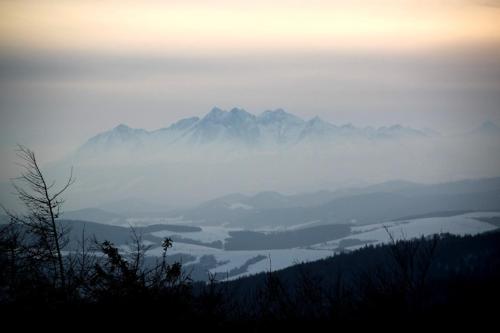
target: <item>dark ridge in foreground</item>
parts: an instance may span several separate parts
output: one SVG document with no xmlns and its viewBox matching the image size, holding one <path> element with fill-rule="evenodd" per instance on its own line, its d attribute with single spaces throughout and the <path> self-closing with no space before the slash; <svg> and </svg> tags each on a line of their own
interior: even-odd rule
<svg viewBox="0 0 500 333">
<path fill-rule="evenodd" d="M 435 320 L 454 323 L 493 320 L 497 313 L 496 303 L 500 296 L 500 231 L 473 236 L 437 235 L 433 237 L 394 242 L 388 245 L 368 246 L 350 253 L 342 253 L 327 259 L 296 265 L 283 270 L 263 273 L 229 282 L 217 282 L 213 277 L 210 283 L 193 283 L 186 279 L 180 279 L 175 266 L 171 266 L 166 272 L 176 279 L 174 284 L 167 277 L 165 284 L 147 284 L 144 279 L 147 275 L 140 270 L 133 271 L 133 262 L 122 261 L 109 245 L 100 248 L 110 260 L 101 262 L 99 269 L 89 268 L 86 277 L 70 295 L 64 293 L 56 286 L 47 285 L 47 281 L 29 280 L 29 276 L 17 275 L 14 285 L 9 275 L 17 273 L 3 268 L 0 274 L 0 312 L 5 315 L 11 313 L 40 315 L 46 312 L 63 314 L 70 318 L 91 315 L 95 318 L 106 317 L 116 312 L 121 317 L 131 315 L 133 319 L 143 314 L 161 321 L 180 322 L 186 325 L 210 322 L 213 328 L 237 327 L 244 330 L 259 331 L 277 324 L 281 327 L 293 327 L 294 323 L 325 323 L 336 324 L 362 322 L 404 321 L 419 323 Z M 2 268 L 8 267 L 6 252 L 1 251 Z"/>
</svg>

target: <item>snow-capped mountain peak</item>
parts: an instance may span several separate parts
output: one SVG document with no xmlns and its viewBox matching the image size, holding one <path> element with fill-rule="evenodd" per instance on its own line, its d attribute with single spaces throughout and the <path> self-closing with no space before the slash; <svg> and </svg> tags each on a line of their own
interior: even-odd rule
<svg viewBox="0 0 500 333">
<path fill-rule="evenodd" d="M 307 122 L 307 126 L 309 127 L 313 127 L 319 129 L 329 128 L 333 129 L 337 127 L 325 121 L 318 116 L 315 116 L 315 117 L 311 119 Z"/>
<path fill-rule="evenodd" d="M 203 117 L 193 117 L 182 119 L 165 128 L 150 132 L 142 129 L 137 129 L 121 124 L 109 131 L 101 133 L 90 139 L 81 149 L 93 151 L 105 151 L 116 148 L 137 148 L 154 146 L 157 152 L 165 147 L 175 146 L 179 144 L 188 145 L 205 145 L 214 143 L 232 146 L 242 145 L 263 148 L 281 146 L 287 147 L 301 142 L 312 144 L 332 143 L 338 140 L 350 140 L 354 138 L 366 140 L 395 139 L 414 137 L 427 137 L 425 132 L 396 124 L 388 127 L 372 128 L 359 128 L 351 124 L 337 126 L 326 121 L 317 116 L 306 121 L 281 109 L 267 110 L 257 116 L 241 108 L 233 108 L 229 111 L 215 107 Z"/>
<path fill-rule="evenodd" d="M 500 135 L 500 128 L 496 124 L 491 121 L 485 121 L 478 127 L 474 130 L 475 133 L 483 135 Z"/>
<path fill-rule="evenodd" d="M 182 119 L 171 125 L 166 129 L 170 130 L 184 130 L 190 127 L 194 124 L 198 122 L 201 119 L 198 117 L 189 117 L 191 118 L 186 118 Z"/>
<path fill-rule="evenodd" d="M 123 124 L 121 124 L 108 131 L 100 133 L 88 140 L 79 150 L 79 152 L 87 152 L 91 153 L 100 152 L 106 152 L 115 149 L 120 149 L 124 148 L 128 149 L 133 148 L 138 148 L 142 146 L 150 133 L 143 129 L 135 129 Z"/>
<path fill-rule="evenodd" d="M 275 110 L 269 110 L 265 111 L 258 116 L 258 121 L 262 124 L 277 123 L 302 124 L 304 123 L 304 120 L 279 108 Z"/>
<path fill-rule="evenodd" d="M 223 118 L 227 113 L 227 111 L 225 111 L 217 107 L 215 107 L 201 119 L 201 120 L 206 122 L 209 121 L 215 121 Z"/>
<path fill-rule="evenodd" d="M 109 131 L 103 132 L 90 139 L 89 141 L 97 141 L 111 143 L 118 143 L 138 139 L 142 136 L 147 136 L 149 132 L 143 129 L 135 129 L 128 126 L 124 124 L 121 124 Z"/>
<path fill-rule="evenodd" d="M 128 126 L 124 124 L 120 124 L 113 129 L 114 130 L 122 132 L 125 132 L 130 130 L 132 129 Z"/>
</svg>

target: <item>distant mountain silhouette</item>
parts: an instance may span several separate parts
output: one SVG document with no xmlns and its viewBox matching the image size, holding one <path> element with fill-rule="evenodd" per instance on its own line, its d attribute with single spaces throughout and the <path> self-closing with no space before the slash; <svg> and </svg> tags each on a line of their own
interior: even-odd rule
<svg viewBox="0 0 500 333">
<path fill-rule="evenodd" d="M 415 137 L 428 137 L 430 132 L 397 125 L 376 128 L 370 127 L 360 128 L 349 124 L 340 126 L 335 125 L 316 117 L 306 121 L 281 109 L 269 110 L 257 115 L 252 114 L 240 108 L 234 108 L 228 111 L 215 107 L 202 118 L 194 117 L 182 119 L 168 127 L 149 132 L 142 129 L 134 129 L 122 124 L 106 132 L 101 133 L 88 140 L 80 150 L 93 152 L 117 149 L 139 149 L 147 145 L 152 145 L 162 147 L 180 145 L 202 145 L 215 144 L 265 148 L 295 145 L 301 143 L 318 143 L 342 140 L 385 140 Z"/>
<path fill-rule="evenodd" d="M 480 125 L 470 132 L 471 135 L 476 135 L 492 137 L 500 137 L 500 127 L 499 127 L 494 123 L 490 121 L 485 121 Z"/>
</svg>

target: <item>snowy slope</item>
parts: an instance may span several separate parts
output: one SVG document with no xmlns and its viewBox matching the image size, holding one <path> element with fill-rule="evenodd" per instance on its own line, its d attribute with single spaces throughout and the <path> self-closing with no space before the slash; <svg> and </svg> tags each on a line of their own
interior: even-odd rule
<svg viewBox="0 0 500 333">
<path fill-rule="evenodd" d="M 367 244 L 380 244 L 390 242 L 391 238 L 390 233 L 395 240 L 408 239 L 442 233 L 449 233 L 457 235 L 472 235 L 493 230 L 498 228 L 491 224 L 477 220 L 480 218 L 500 216 L 500 212 L 475 212 L 455 216 L 443 217 L 421 218 L 351 227 L 351 235 L 330 241 L 302 248 L 258 250 L 228 251 L 205 246 L 188 244 L 176 241 L 168 254 L 185 254 L 196 257 L 196 263 L 204 256 L 211 256 L 215 259 L 216 265 L 208 270 L 213 273 L 218 273 L 231 279 L 250 274 L 266 271 L 270 269 L 275 270 L 282 269 L 298 263 L 317 260 L 328 257 L 340 251 L 354 250 Z M 198 232 L 181 233 L 182 237 L 205 242 L 210 242 L 218 240 L 223 241 L 229 237 L 229 230 L 222 227 L 202 227 L 202 231 Z M 151 233 L 155 236 L 162 237 L 178 234 L 165 231 Z M 161 255 L 161 248 L 151 249 L 150 255 Z"/>
<path fill-rule="evenodd" d="M 424 218 L 393 222 L 382 223 L 362 226 L 353 226 L 351 229 L 352 235 L 328 242 L 312 246 L 312 248 L 321 249 L 338 250 L 342 242 L 350 244 L 360 240 L 359 244 L 344 247 L 343 249 L 352 250 L 367 244 L 378 244 L 390 242 L 392 236 L 396 240 L 410 239 L 424 236 L 429 236 L 434 234 L 447 233 L 458 235 L 473 235 L 493 230 L 497 227 L 488 223 L 477 220 L 476 218 L 500 216 L 500 212 L 475 212 L 456 216 Z"/>
</svg>

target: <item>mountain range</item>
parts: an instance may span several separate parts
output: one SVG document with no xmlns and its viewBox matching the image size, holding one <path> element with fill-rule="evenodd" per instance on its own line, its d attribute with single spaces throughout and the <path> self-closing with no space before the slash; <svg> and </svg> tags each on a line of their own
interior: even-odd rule
<svg viewBox="0 0 500 333">
<path fill-rule="evenodd" d="M 254 230 L 263 228 L 267 229 L 298 228 L 332 224 L 369 224 L 411 217 L 421 217 L 427 214 L 440 217 L 441 213 L 479 211 L 500 211 L 500 178 L 488 178 L 427 185 L 404 181 L 391 181 L 364 187 L 339 189 L 335 191 L 321 191 L 291 195 L 287 195 L 272 191 L 260 192 L 253 195 L 234 193 L 210 200 L 190 208 L 167 210 L 160 214 L 144 212 L 130 212 L 127 206 L 117 207 L 111 212 L 102 209 L 92 208 L 66 212 L 63 217 L 67 219 L 82 220 L 119 225 L 127 225 L 131 222 L 140 224 L 161 223 L 179 223 L 185 225 L 223 226 Z"/>
<path fill-rule="evenodd" d="M 155 130 L 133 129 L 123 124 L 93 137 L 62 159 L 46 166 L 48 177 L 56 180 L 64 177 L 73 166 L 77 179 L 68 208 L 74 209 L 96 207 L 115 212 L 115 208 L 101 205 L 115 203 L 133 213 L 140 211 L 162 212 L 166 203 L 170 209 L 190 206 L 231 193 L 256 193 L 264 191 L 275 191 L 283 193 L 302 193 L 379 183 L 393 179 L 403 179 L 416 182 L 441 181 L 498 176 L 498 143 L 500 139 L 500 130 L 493 122 L 487 122 L 471 131 L 458 136 L 445 136 L 428 129 L 418 129 L 396 125 L 375 128 L 333 124 L 316 117 L 306 120 L 280 109 L 253 114 L 238 108 L 225 111 L 215 107 L 203 117 L 193 117 L 182 119 L 167 127 Z M 9 205 L 16 200 L 10 194 L 10 184 L 0 184 L 0 201 Z M 254 202 L 239 200 L 232 207 L 237 207 L 256 206 Z M 308 205 L 305 198 L 296 198 L 303 205 Z M 290 205 L 289 197 L 282 205 Z"/>
<path fill-rule="evenodd" d="M 286 112 L 282 109 L 266 111 L 258 115 L 251 114 L 243 109 L 235 108 L 228 111 L 215 107 L 203 117 L 193 117 L 182 119 L 167 127 L 152 131 L 131 128 L 126 125 L 122 124 L 108 131 L 99 134 L 91 138 L 80 148 L 80 152 L 99 152 L 117 149 L 140 149 L 148 147 L 161 147 L 185 145 L 205 146 L 211 144 L 218 144 L 228 146 L 243 146 L 249 148 L 266 147 L 287 147 L 303 143 L 313 143 L 352 140 L 380 140 L 435 136 L 439 134 L 430 130 L 419 130 L 399 125 L 394 125 L 387 127 L 356 127 L 350 124 L 342 125 L 334 125 L 317 117 L 307 120 Z"/>
<path fill-rule="evenodd" d="M 500 178 L 487 178 L 489 179 L 468 180 L 428 185 L 402 181 L 392 181 L 361 188 L 354 188 L 335 191 L 324 191 L 288 196 L 273 192 L 262 192 L 253 196 L 231 195 L 209 201 L 193 209 L 176 212 L 185 219 L 200 223 L 248 228 L 265 228 L 331 224 L 346 224 L 350 223 L 367 224 L 436 212 L 494 210 L 500 210 Z"/>
</svg>

